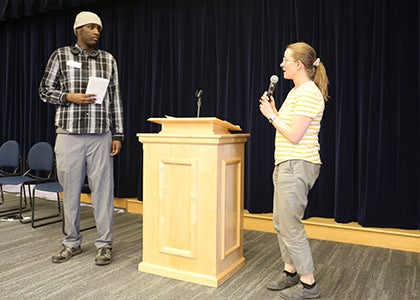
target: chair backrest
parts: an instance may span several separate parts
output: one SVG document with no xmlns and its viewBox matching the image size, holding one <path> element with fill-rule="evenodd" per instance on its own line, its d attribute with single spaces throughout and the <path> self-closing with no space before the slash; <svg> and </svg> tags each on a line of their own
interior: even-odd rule
<svg viewBox="0 0 420 300">
<path fill-rule="evenodd" d="M 15 172 L 19 169 L 20 165 L 20 148 L 18 142 L 14 140 L 9 140 L 5 142 L 0 146 L 0 167 L 3 168 L 9 168 L 14 169 L 14 173 Z"/>
<path fill-rule="evenodd" d="M 28 165 L 29 169 L 35 171 L 44 171 L 50 174 L 53 170 L 54 164 L 54 154 L 52 146 L 47 142 L 38 142 L 31 147 L 28 153 L 28 159 L 27 157 Z"/>
</svg>

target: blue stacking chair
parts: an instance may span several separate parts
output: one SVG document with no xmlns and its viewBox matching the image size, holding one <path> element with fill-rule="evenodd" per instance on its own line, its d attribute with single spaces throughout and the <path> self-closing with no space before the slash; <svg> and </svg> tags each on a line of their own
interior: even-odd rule
<svg viewBox="0 0 420 300">
<path fill-rule="evenodd" d="M 64 219 L 60 218 L 56 218 L 61 216 L 60 193 L 64 191 L 59 182 L 55 179 L 56 177 L 54 176 L 54 181 L 44 182 L 38 183 L 34 185 L 33 190 L 31 206 L 32 212 L 31 220 L 31 224 L 32 228 L 37 228 L 49 224 L 60 222 Z M 35 218 L 35 203 L 37 198 L 35 194 L 37 190 L 40 191 L 52 193 L 55 193 L 57 201 L 58 211 L 56 214 L 46 216 L 38 218 Z M 35 222 L 50 219 L 55 217 L 55 220 L 47 222 L 43 222 L 42 224 L 35 224 Z"/>
<path fill-rule="evenodd" d="M 0 177 L 0 187 L 4 185 L 20 185 L 20 196 L 18 212 L 19 221 L 22 223 L 35 222 L 31 219 L 30 221 L 24 220 L 22 214 L 27 205 L 26 188 L 27 186 L 29 191 L 28 196 L 34 214 L 33 204 L 34 206 L 34 201 L 30 192 L 30 186 L 41 183 L 49 182 L 53 180 L 54 170 L 54 153 L 51 145 L 46 142 L 38 142 L 31 147 L 28 153 L 27 162 L 27 170 L 20 176 L 6 176 Z M 60 205 L 59 201 L 57 205 Z M 60 208 L 58 212 L 61 212 Z"/>
<path fill-rule="evenodd" d="M 21 175 L 22 167 L 20 149 L 18 142 L 14 140 L 9 140 L 5 142 L 0 146 L 0 178 L 3 178 L 11 176 L 16 176 Z M 0 205 L 4 203 L 4 193 L 2 184 L 0 184 L 0 193 L 1 197 L 0 201 Z M 6 209 L 0 211 L 0 214 L 7 212 L 18 210 L 16 209 Z"/>
<path fill-rule="evenodd" d="M 43 143 L 41 147 L 44 148 L 44 154 L 45 159 L 43 163 L 45 163 L 43 171 L 47 173 L 47 177 L 34 185 L 32 192 L 32 197 L 30 197 L 31 203 L 31 226 L 35 228 L 54 223 L 61 222 L 63 218 L 56 218 L 61 216 L 60 193 L 64 190 L 60 184 L 57 179 L 56 174 L 54 155 L 52 146 L 48 143 L 42 142 Z M 51 215 L 43 216 L 39 218 L 35 217 L 36 206 L 36 202 L 37 198 L 42 198 L 36 196 L 36 190 L 51 193 L 55 193 L 56 197 L 57 205 L 57 213 Z M 35 222 L 46 220 L 55 219 L 47 222 L 43 222 L 40 224 L 35 224 Z M 37 159 L 35 156 L 32 158 Z M 52 167 L 52 170 L 49 168 Z M 52 165 L 50 164 L 52 161 Z"/>
</svg>

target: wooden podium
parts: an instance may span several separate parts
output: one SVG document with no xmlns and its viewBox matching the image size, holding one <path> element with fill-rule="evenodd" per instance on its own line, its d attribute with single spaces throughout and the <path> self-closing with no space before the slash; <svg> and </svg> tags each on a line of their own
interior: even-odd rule
<svg viewBox="0 0 420 300">
<path fill-rule="evenodd" d="M 243 206 L 244 144 L 250 134 L 231 134 L 228 130 L 241 131 L 240 127 L 216 118 L 150 118 L 149 121 L 161 124 L 161 131 L 156 134 L 138 134 L 138 139 L 143 145 L 143 257 L 138 266 L 139 271 L 150 273 L 213 287 L 218 287 L 238 271 L 246 263 L 243 254 Z"/>
</svg>

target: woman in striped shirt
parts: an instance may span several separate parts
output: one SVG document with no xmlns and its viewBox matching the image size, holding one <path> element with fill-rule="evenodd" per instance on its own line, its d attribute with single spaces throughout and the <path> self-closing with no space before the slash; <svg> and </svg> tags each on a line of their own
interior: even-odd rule
<svg viewBox="0 0 420 300">
<path fill-rule="evenodd" d="M 307 197 L 319 174 L 321 162 L 319 152 L 320 148 L 318 138 L 324 105 L 328 98 L 328 79 L 324 65 L 316 55 L 315 50 L 309 45 L 303 42 L 287 45 L 281 65 L 284 78 L 293 81 L 294 86 L 288 94 L 280 109 L 276 109 L 275 101 L 273 97 L 268 98 L 265 92 L 260 101 L 260 111 L 269 121 L 276 130 L 274 159 L 276 164 L 273 173 L 274 194 L 273 199 L 273 224 L 277 233 L 280 250 L 284 264 L 283 271 L 268 283 L 267 288 L 271 290 L 280 290 L 280 296 L 286 299 L 297 299 L 318 298 L 320 294 L 313 275 L 314 267 L 310 248 L 302 221 L 308 201 Z"/>
</svg>

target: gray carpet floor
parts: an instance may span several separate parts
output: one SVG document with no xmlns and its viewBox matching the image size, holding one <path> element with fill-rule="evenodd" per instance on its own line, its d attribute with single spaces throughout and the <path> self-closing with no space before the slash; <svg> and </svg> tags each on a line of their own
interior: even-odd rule
<svg viewBox="0 0 420 300">
<path fill-rule="evenodd" d="M 247 263 L 239 272 L 218 288 L 214 288 L 167 278 L 138 271 L 138 265 L 142 258 L 142 216 L 119 210 L 115 212 L 113 261 L 110 265 L 100 267 L 93 264 L 96 251 L 93 242 L 96 237 L 96 229 L 83 231 L 83 253 L 62 264 L 52 264 L 51 255 L 60 249 L 62 239 L 61 222 L 34 229 L 28 224 L 22 224 L 7 218 L 0 218 L 0 299 L 180 299 L 262 299 L 278 299 L 277 293 L 264 288 L 270 278 L 280 271 L 282 265 L 275 234 L 252 231 L 244 231 L 244 255 Z M 321 299 L 329 299 L 420 300 L 420 253 L 409 252 L 316 240 L 310 240 L 316 268 L 315 274 L 321 293 Z M 82 227 L 92 225 L 93 220 L 92 209 L 84 206 L 82 210 Z M 45 211 L 55 204 L 48 200 L 44 205 Z M 7 201 L 0 208 L 2 209 L 11 201 Z"/>
</svg>

